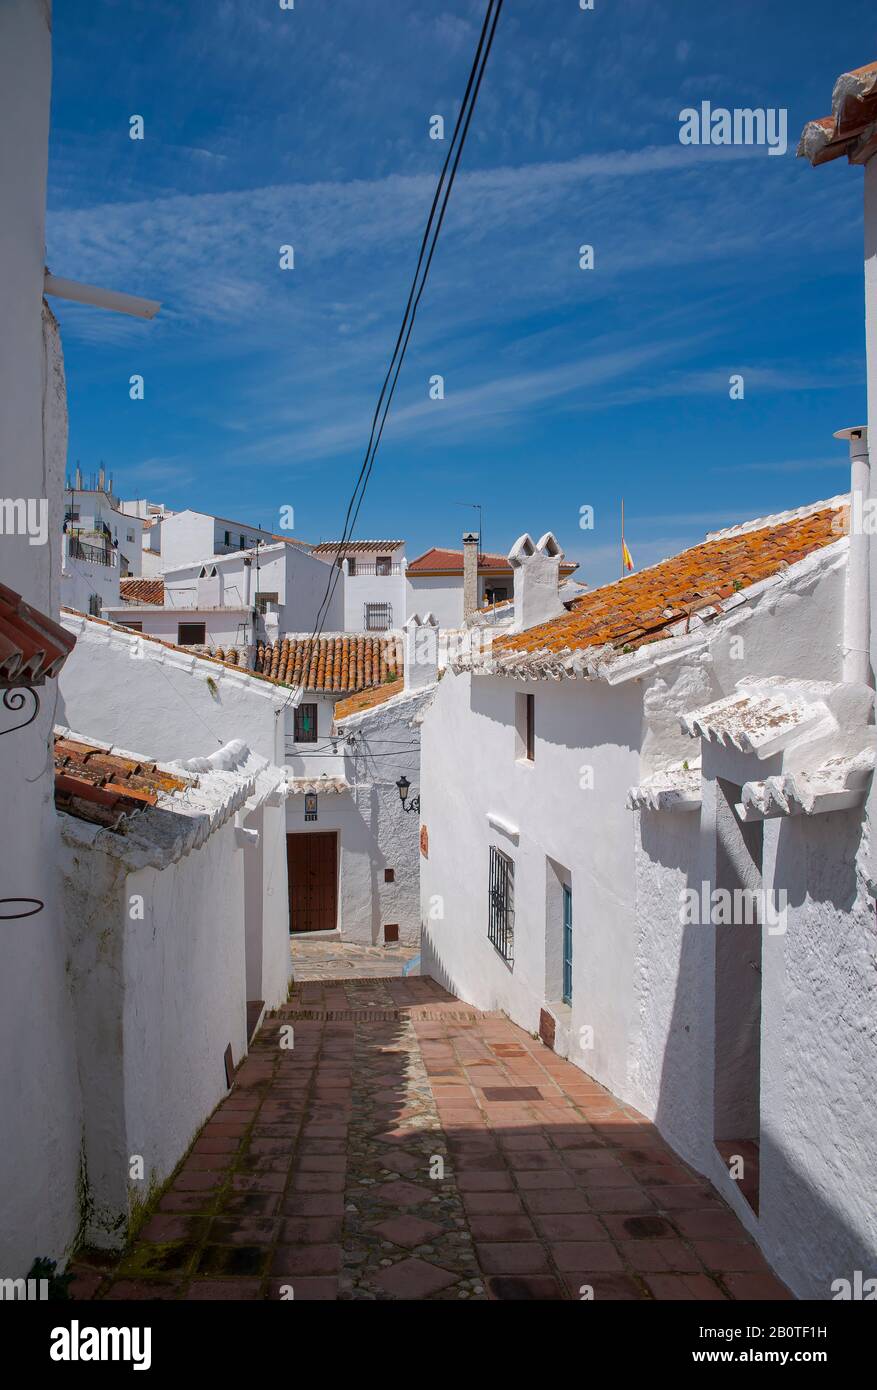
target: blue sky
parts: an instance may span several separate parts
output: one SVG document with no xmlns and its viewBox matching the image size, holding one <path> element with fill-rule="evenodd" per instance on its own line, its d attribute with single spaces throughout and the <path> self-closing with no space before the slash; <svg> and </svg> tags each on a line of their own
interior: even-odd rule
<svg viewBox="0 0 877 1390">
<path fill-rule="evenodd" d="M 805 120 L 828 112 L 834 77 L 877 57 L 873 3 L 838 0 L 830 24 L 817 0 L 741 0 L 729 7 L 688 0 L 599 0 L 586 12 L 573 0 L 506 0 L 452 200 L 356 534 L 406 537 L 411 557 L 433 544 L 455 545 L 475 516 L 459 503 L 483 504 L 485 548 L 507 550 L 520 532 L 554 531 L 588 583 L 617 576 L 619 502 L 625 496 L 628 541 L 638 568 L 699 540 L 708 529 L 832 495 L 848 486 L 844 452 L 831 432 L 865 418 L 861 171 L 842 161 L 815 170 L 793 153 Z M 54 83 L 47 258 L 53 273 L 159 299 L 164 308 L 151 324 L 59 301 L 70 405 L 70 462 L 91 471 L 104 459 L 119 491 L 278 528 L 280 507 L 295 507 L 296 535 L 313 541 L 338 535 L 405 300 L 445 144 L 428 139 L 429 116 L 444 114 L 450 136 L 487 0 L 297 0 L 292 12 L 269 0 L 54 0 Z M 678 112 L 705 99 L 715 106 L 788 108 L 789 151 L 781 158 L 753 149 L 680 145 Z M 279 246 L 295 245 L 295 270 L 279 270 Z M 129 400 L 130 374 L 145 376 L 145 400 Z M 595 269 L 579 270 L 578 247 L 595 246 Z M 130 115 L 144 116 L 145 140 L 129 140 Z M 745 399 L 729 399 L 730 374 L 744 375 Z M 429 400 L 429 377 L 444 376 L 445 400 Z M 594 531 L 579 528 L 581 507 L 594 507 Z"/>
</svg>

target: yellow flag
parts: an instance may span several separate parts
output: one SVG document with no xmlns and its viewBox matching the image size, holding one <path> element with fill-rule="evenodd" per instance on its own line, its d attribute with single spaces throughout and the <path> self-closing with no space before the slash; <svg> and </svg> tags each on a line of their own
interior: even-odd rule
<svg viewBox="0 0 877 1390">
<path fill-rule="evenodd" d="M 634 569 L 634 564 L 632 557 L 624 539 L 622 537 L 622 558 L 624 568 L 629 572 Z"/>
</svg>

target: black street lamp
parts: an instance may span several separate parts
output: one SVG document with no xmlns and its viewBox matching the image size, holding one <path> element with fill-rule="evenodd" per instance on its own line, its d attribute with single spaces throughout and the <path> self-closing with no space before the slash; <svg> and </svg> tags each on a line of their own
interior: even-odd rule
<svg viewBox="0 0 877 1390">
<path fill-rule="evenodd" d="M 396 785 L 399 792 L 403 810 L 407 812 L 412 811 L 419 812 L 420 806 L 420 801 L 419 796 L 412 799 L 409 805 L 405 803 L 411 786 L 410 781 L 403 775 L 397 780 Z"/>
</svg>

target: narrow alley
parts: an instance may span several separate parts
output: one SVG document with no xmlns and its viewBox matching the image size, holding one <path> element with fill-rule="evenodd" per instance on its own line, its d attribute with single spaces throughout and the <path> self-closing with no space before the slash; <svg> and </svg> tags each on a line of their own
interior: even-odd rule
<svg viewBox="0 0 877 1390">
<path fill-rule="evenodd" d="M 714 1300 L 790 1298 L 734 1216 L 707 1182 L 681 1163 L 649 1122 L 502 1016 L 480 1013 L 409 970 L 415 961 L 401 953 L 376 977 L 371 956 L 345 957 L 351 978 L 321 979 L 328 946 L 301 967 L 290 1003 L 265 1022 L 227 1097 L 210 1118 L 133 1244 L 120 1259 L 88 1251 L 73 1263 L 72 1296 L 79 1299 L 315 1300 L 660 1299 Z"/>
</svg>

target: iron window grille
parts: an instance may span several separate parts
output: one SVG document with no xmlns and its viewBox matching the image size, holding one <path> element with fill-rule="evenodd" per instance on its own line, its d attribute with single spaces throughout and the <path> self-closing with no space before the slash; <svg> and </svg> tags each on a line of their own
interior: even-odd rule
<svg viewBox="0 0 877 1390">
<path fill-rule="evenodd" d="M 317 703 L 303 703 L 294 708 L 294 728 L 293 735 L 295 743 L 313 743 L 317 741 Z"/>
<path fill-rule="evenodd" d="M 263 615 L 265 614 L 268 604 L 278 604 L 279 598 L 279 591 L 264 591 L 256 594 L 256 609 Z"/>
<path fill-rule="evenodd" d="M 372 631 L 383 631 L 392 627 L 392 605 L 388 603 L 366 603 L 364 607 L 364 614 L 365 630 Z"/>
<path fill-rule="evenodd" d="M 488 935 L 491 943 L 507 963 L 513 963 L 514 923 L 514 862 L 493 844 L 490 848 L 489 879 L 489 910 Z"/>
</svg>

